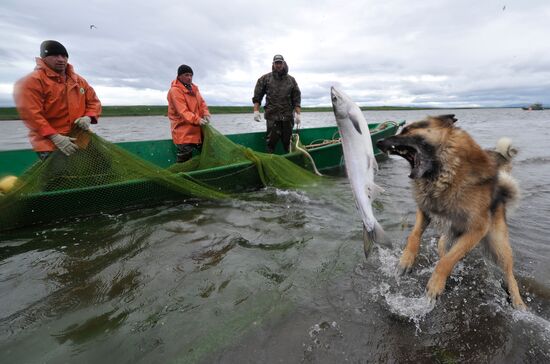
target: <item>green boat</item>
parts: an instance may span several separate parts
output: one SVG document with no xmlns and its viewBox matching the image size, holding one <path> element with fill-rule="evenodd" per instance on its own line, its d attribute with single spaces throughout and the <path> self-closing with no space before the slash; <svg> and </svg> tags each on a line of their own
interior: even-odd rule
<svg viewBox="0 0 550 364">
<path fill-rule="evenodd" d="M 534 111 L 540 110 L 544 110 L 544 108 L 542 104 L 540 103 L 534 103 L 527 107 L 522 107 L 523 110 Z"/>
<path fill-rule="evenodd" d="M 27 195 L 22 202 L 23 207 L 18 209 L 17 218 L 0 218 L 0 231 L 55 221 L 61 219 L 104 213 L 111 213 L 122 210 L 158 204 L 168 201 L 179 201 L 187 199 L 193 196 L 187 196 L 147 179 L 137 179 L 117 183 L 97 185 L 80 188 L 41 192 Z M 254 162 L 241 162 L 224 166 L 188 172 L 185 177 L 199 181 L 215 189 L 234 192 L 254 190 L 264 187 Z M 301 144 L 305 146 L 319 171 L 323 173 L 332 173 L 343 166 L 343 155 L 337 126 L 302 129 L 298 133 Z M 174 164 L 176 152 L 172 140 L 144 141 L 115 143 L 121 148 L 161 168 L 166 168 Z M 37 155 L 32 149 L 0 151 L 0 178 L 7 176 L 20 176 L 38 160 Z M 248 133 L 225 135 L 233 142 L 261 152 L 265 151 L 265 132 Z M 398 122 L 388 122 L 370 125 L 373 144 L 378 140 L 395 134 L 404 121 Z M 311 166 L 310 158 L 300 151 L 295 151 L 282 156 L 296 164 L 302 166 Z M 375 147 L 375 153 L 379 158 L 383 154 Z"/>
</svg>

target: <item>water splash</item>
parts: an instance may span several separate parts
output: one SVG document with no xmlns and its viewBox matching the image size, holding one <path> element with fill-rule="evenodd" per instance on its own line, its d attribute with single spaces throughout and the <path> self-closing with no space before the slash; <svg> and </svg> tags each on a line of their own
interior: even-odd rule
<svg viewBox="0 0 550 364">
<path fill-rule="evenodd" d="M 282 190 L 277 188 L 273 188 L 274 191 L 276 196 L 281 198 L 285 198 L 291 201 L 306 203 L 308 203 L 311 201 L 310 199 L 304 192 L 295 190 Z"/>
<path fill-rule="evenodd" d="M 414 323 L 417 334 L 423 331 L 419 325 L 425 316 L 433 310 L 435 306 L 435 302 L 430 300 L 424 295 L 417 297 L 408 297 L 400 293 L 390 293 L 390 287 L 387 283 L 383 283 L 380 287 L 381 291 L 380 292 L 388 306 L 388 308 L 393 314 L 406 319 Z"/>
<path fill-rule="evenodd" d="M 394 277 L 396 268 L 399 261 L 397 251 L 383 248 L 379 248 L 378 251 L 378 256 L 381 264 L 379 269 L 385 276 L 390 277 Z"/>
<path fill-rule="evenodd" d="M 550 321 L 547 320 L 529 311 L 512 310 L 512 317 L 515 322 L 519 322 L 524 323 L 529 325 L 532 333 L 538 333 L 539 335 L 545 342 L 550 343 Z"/>
<path fill-rule="evenodd" d="M 433 310 L 435 306 L 435 302 L 430 301 L 423 293 L 418 292 L 419 283 L 415 276 L 400 276 L 396 275 L 396 270 L 399 260 L 400 249 L 387 249 L 379 247 L 378 252 L 378 258 L 380 262 L 379 271 L 385 276 L 389 278 L 393 278 L 388 281 L 380 283 L 380 285 L 370 292 L 380 296 L 385 302 L 390 312 L 395 315 L 414 323 L 416 329 L 416 333 L 422 332 L 420 324 L 426 315 Z M 396 292 L 390 283 L 394 279 L 397 287 L 407 287 L 413 289 L 405 291 L 401 288 Z M 423 268 L 419 274 L 420 276 L 431 273 L 430 269 L 425 273 Z M 410 282 L 410 285 L 402 285 L 402 280 Z"/>
</svg>

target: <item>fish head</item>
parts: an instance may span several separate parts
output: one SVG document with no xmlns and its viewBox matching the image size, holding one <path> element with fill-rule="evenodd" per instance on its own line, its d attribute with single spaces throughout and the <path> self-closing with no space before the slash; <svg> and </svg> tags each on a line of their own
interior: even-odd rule
<svg viewBox="0 0 550 364">
<path fill-rule="evenodd" d="M 361 125 L 360 118 L 363 117 L 360 109 L 347 94 L 331 86 L 331 98 L 333 109 L 339 128 L 345 128 L 347 129 L 352 127 L 360 134 L 364 134 Z M 370 133 L 366 130 L 367 135 Z"/>
<path fill-rule="evenodd" d="M 452 115 L 443 115 L 439 116 L 431 116 L 423 120 L 417 121 L 407 125 L 396 135 L 379 141 L 375 144 L 382 152 L 400 156 L 409 162 L 411 169 L 409 177 L 413 179 L 425 178 L 428 179 L 434 178 L 438 175 L 441 165 L 439 157 L 439 153 L 447 141 L 454 127 L 454 123 L 457 119 Z"/>
</svg>

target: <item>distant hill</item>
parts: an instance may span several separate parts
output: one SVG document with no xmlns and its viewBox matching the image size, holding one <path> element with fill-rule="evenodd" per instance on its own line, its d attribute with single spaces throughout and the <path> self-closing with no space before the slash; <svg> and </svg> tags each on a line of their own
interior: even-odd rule
<svg viewBox="0 0 550 364">
<path fill-rule="evenodd" d="M 136 106 L 103 106 L 102 117 L 131 116 L 165 116 L 167 113 L 167 106 L 157 105 L 140 105 Z M 209 111 L 214 114 L 253 113 L 253 106 L 209 106 Z M 15 107 L 0 107 L 0 120 L 18 120 L 20 118 Z M 422 110 L 431 108 L 419 107 L 406 107 L 382 106 L 380 107 L 361 107 L 362 110 Z M 332 107 L 303 107 L 302 112 L 328 112 L 332 111 Z"/>
<path fill-rule="evenodd" d="M 165 116 L 167 113 L 167 106 L 161 105 L 138 105 L 136 106 L 103 106 L 102 117 L 132 116 Z M 397 106 L 361 106 L 361 110 L 368 111 L 403 110 L 427 110 L 450 109 L 474 109 L 472 108 L 456 108 L 442 107 L 438 108 L 422 107 L 415 106 L 411 107 Z M 214 114 L 253 113 L 253 106 L 209 106 L 209 111 Z M 0 107 L 0 120 L 18 120 L 20 118 L 15 107 Z M 333 107 L 303 107 L 302 112 L 331 112 Z M 530 105 L 523 103 L 515 103 L 503 106 L 495 107 L 485 107 L 488 108 L 520 108 Z"/>
</svg>

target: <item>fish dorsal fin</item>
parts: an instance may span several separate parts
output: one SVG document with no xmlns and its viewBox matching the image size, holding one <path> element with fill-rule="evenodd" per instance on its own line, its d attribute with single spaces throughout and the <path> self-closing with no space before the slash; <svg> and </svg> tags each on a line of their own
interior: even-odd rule
<svg viewBox="0 0 550 364">
<path fill-rule="evenodd" d="M 371 200 L 374 200 L 377 196 L 383 192 L 384 192 L 384 189 L 376 184 L 374 183 L 371 184 L 366 186 L 366 190 L 367 194 Z"/>
</svg>

